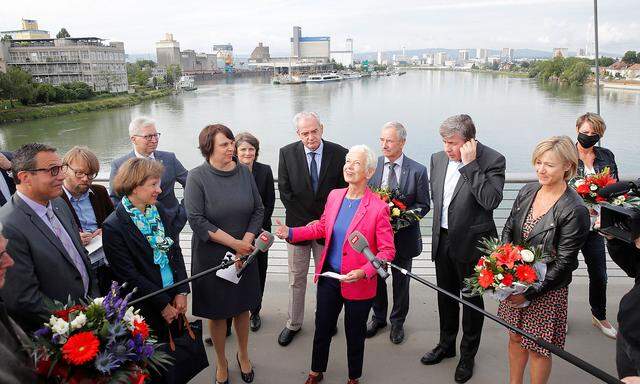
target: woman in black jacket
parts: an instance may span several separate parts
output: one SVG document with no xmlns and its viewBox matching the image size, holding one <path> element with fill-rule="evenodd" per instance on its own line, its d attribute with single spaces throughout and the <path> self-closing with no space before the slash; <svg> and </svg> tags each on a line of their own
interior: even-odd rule
<svg viewBox="0 0 640 384">
<path fill-rule="evenodd" d="M 513 295 L 499 304 L 498 315 L 511 324 L 562 348 L 565 342 L 568 301 L 568 286 L 572 278 L 572 273 L 578 266 L 577 255 L 586 238 L 589 227 L 589 213 L 578 194 L 566 184 L 575 175 L 578 163 L 577 152 L 571 139 L 566 136 L 557 136 L 541 141 L 535 148 L 532 159 L 539 182 L 527 184 L 520 190 L 504 228 L 502 236 L 502 241 L 541 247 L 547 267 L 546 276 L 539 286 L 530 288 L 523 294 Z M 531 384 L 547 383 L 551 369 L 551 359 L 550 352 L 525 338 L 510 332 L 508 347 L 509 351 L 510 383 L 522 383 L 526 364 L 530 361 Z M 531 301 L 528 306 L 518 308 L 527 301 Z"/>
<path fill-rule="evenodd" d="M 118 195 L 124 196 L 115 211 L 108 216 L 103 225 L 103 247 L 112 272 L 119 283 L 127 283 L 129 288 L 137 287 L 134 299 L 161 289 L 187 277 L 186 271 L 177 233 L 167 226 L 168 221 L 162 206 L 156 203 L 160 190 L 160 180 L 163 170 L 162 164 L 151 159 L 131 158 L 121 166 L 114 180 L 114 186 Z M 137 305 L 159 342 L 167 343 L 169 339 L 169 325 L 174 326 L 179 315 L 187 313 L 187 297 L 189 286 L 185 284 L 148 299 Z M 154 382 L 172 383 L 171 368 L 168 372 L 164 372 L 161 377 L 154 377 Z"/>
<path fill-rule="evenodd" d="M 273 174 L 270 166 L 257 161 L 259 153 L 259 142 L 257 138 L 250 133 L 244 132 L 237 135 L 235 143 L 236 147 L 236 153 L 239 161 L 250 169 L 252 173 L 261 197 L 265 211 L 263 220 L 262 229 L 270 232 L 272 224 L 272 215 L 274 210 L 275 200 L 275 191 Z M 259 272 L 261 292 L 258 306 L 251 311 L 250 323 L 251 331 L 257 331 L 261 326 L 261 322 L 260 313 L 265 286 L 268 263 L 268 252 L 260 252 L 257 257 L 259 268 Z"/>
<path fill-rule="evenodd" d="M 587 268 L 589 279 L 589 302 L 591 309 L 593 325 L 599 329 L 606 336 L 615 339 L 617 332 L 607 319 L 606 312 L 607 271 L 604 239 L 597 231 L 593 230 L 593 226 L 599 214 L 595 209 L 590 209 L 592 221 L 592 228 L 585 243 L 581 249 Z M 592 113 L 586 113 L 578 118 L 576 122 L 577 140 L 576 146 L 579 157 L 578 174 L 582 176 L 601 172 L 607 167 L 612 177 L 618 181 L 618 170 L 613 153 L 608 149 L 595 145 L 604 135 L 606 128 L 605 122 L 599 115 Z"/>
</svg>

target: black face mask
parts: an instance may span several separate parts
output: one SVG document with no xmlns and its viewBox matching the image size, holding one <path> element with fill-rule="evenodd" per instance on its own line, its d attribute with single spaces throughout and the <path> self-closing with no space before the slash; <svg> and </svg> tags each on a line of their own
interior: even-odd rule
<svg viewBox="0 0 640 384">
<path fill-rule="evenodd" d="M 583 133 L 579 133 L 577 139 L 580 144 L 583 148 L 590 148 L 594 146 L 600 139 L 600 136 L 597 134 L 590 136 Z"/>
</svg>

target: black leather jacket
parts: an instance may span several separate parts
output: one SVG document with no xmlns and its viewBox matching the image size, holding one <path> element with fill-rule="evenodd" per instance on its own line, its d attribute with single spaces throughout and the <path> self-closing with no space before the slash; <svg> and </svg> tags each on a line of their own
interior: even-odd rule
<svg viewBox="0 0 640 384">
<path fill-rule="evenodd" d="M 610 175 L 618 181 L 619 177 L 617 165 L 615 161 L 615 156 L 609 149 L 598 146 L 594 146 L 593 149 L 595 154 L 595 158 L 593 166 L 595 172 L 602 172 L 606 166 L 610 169 Z M 578 175 L 584 175 L 584 164 L 582 160 L 579 160 L 578 171 Z"/>
<path fill-rule="evenodd" d="M 530 233 L 527 243 L 532 246 L 542 245 L 543 256 L 547 265 L 547 272 L 544 280 L 538 288 L 530 287 L 525 293 L 525 297 L 529 300 L 536 298 L 549 291 L 558 289 L 568 286 L 572 279 L 572 273 L 578 266 L 578 252 L 586 240 L 590 225 L 589 213 L 578 194 L 572 189 L 568 187 L 562 196 L 534 227 Z M 537 193 L 541 186 L 538 182 L 534 182 L 526 185 L 520 190 L 503 230 L 502 237 L 503 242 L 524 243 L 522 236 L 522 228 Z"/>
</svg>

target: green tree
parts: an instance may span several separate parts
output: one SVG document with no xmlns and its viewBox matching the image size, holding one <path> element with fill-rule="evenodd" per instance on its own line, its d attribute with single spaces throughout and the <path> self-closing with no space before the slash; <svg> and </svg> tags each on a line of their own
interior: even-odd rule
<svg viewBox="0 0 640 384">
<path fill-rule="evenodd" d="M 39 103 L 47 103 L 54 102 L 56 97 L 56 90 L 54 86 L 50 84 L 46 83 L 42 83 L 37 85 L 35 100 Z"/>
<path fill-rule="evenodd" d="M 10 67 L 5 74 L 0 74 L 0 96 L 9 100 L 12 108 L 14 107 L 13 100 L 18 99 L 22 104 L 26 105 L 32 102 L 35 97 L 35 89 L 32 80 L 32 76 L 28 73 L 16 67 Z"/>
<path fill-rule="evenodd" d="M 70 37 L 70 35 L 68 31 L 64 27 L 57 33 L 56 38 L 66 38 Z"/>
<path fill-rule="evenodd" d="M 171 64 L 173 65 L 169 65 L 166 71 L 165 79 L 168 84 L 172 85 L 176 84 L 175 83 L 182 75 L 181 67 L 179 65 Z"/>
<path fill-rule="evenodd" d="M 585 83 L 585 82 L 591 74 L 591 70 L 588 64 L 582 61 L 577 61 L 572 64 L 561 73 L 560 79 L 572 85 L 581 85 Z"/>
<path fill-rule="evenodd" d="M 615 61 L 616 60 L 610 57 L 602 57 L 598 59 L 599 66 L 604 67 L 608 67 L 614 63 Z M 595 63 L 594 64 L 595 66 Z"/>
<path fill-rule="evenodd" d="M 148 68 L 144 70 L 138 70 L 135 76 L 134 82 L 139 85 L 141 86 L 145 86 L 147 84 L 148 80 L 151 76 L 151 70 Z"/>
<path fill-rule="evenodd" d="M 628 64 L 632 64 L 637 63 L 639 62 L 637 52 L 635 51 L 626 51 L 622 59 L 622 61 Z"/>
<path fill-rule="evenodd" d="M 136 63 L 137 67 L 141 69 L 148 67 L 155 68 L 157 64 L 154 61 L 150 60 L 137 60 Z"/>
</svg>

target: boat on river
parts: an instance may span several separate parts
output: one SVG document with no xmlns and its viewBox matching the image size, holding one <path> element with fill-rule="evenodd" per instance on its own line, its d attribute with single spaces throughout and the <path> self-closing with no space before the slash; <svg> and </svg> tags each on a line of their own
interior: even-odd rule
<svg viewBox="0 0 640 384">
<path fill-rule="evenodd" d="M 343 80 L 342 76 L 339 75 L 334 73 L 327 73 L 323 74 L 317 74 L 311 75 L 305 80 L 309 83 L 313 83 L 330 82 L 339 81 Z"/>
<path fill-rule="evenodd" d="M 194 91 L 198 89 L 195 85 L 195 82 L 193 77 L 188 75 L 182 75 L 176 85 L 176 89 L 184 91 Z"/>
</svg>

